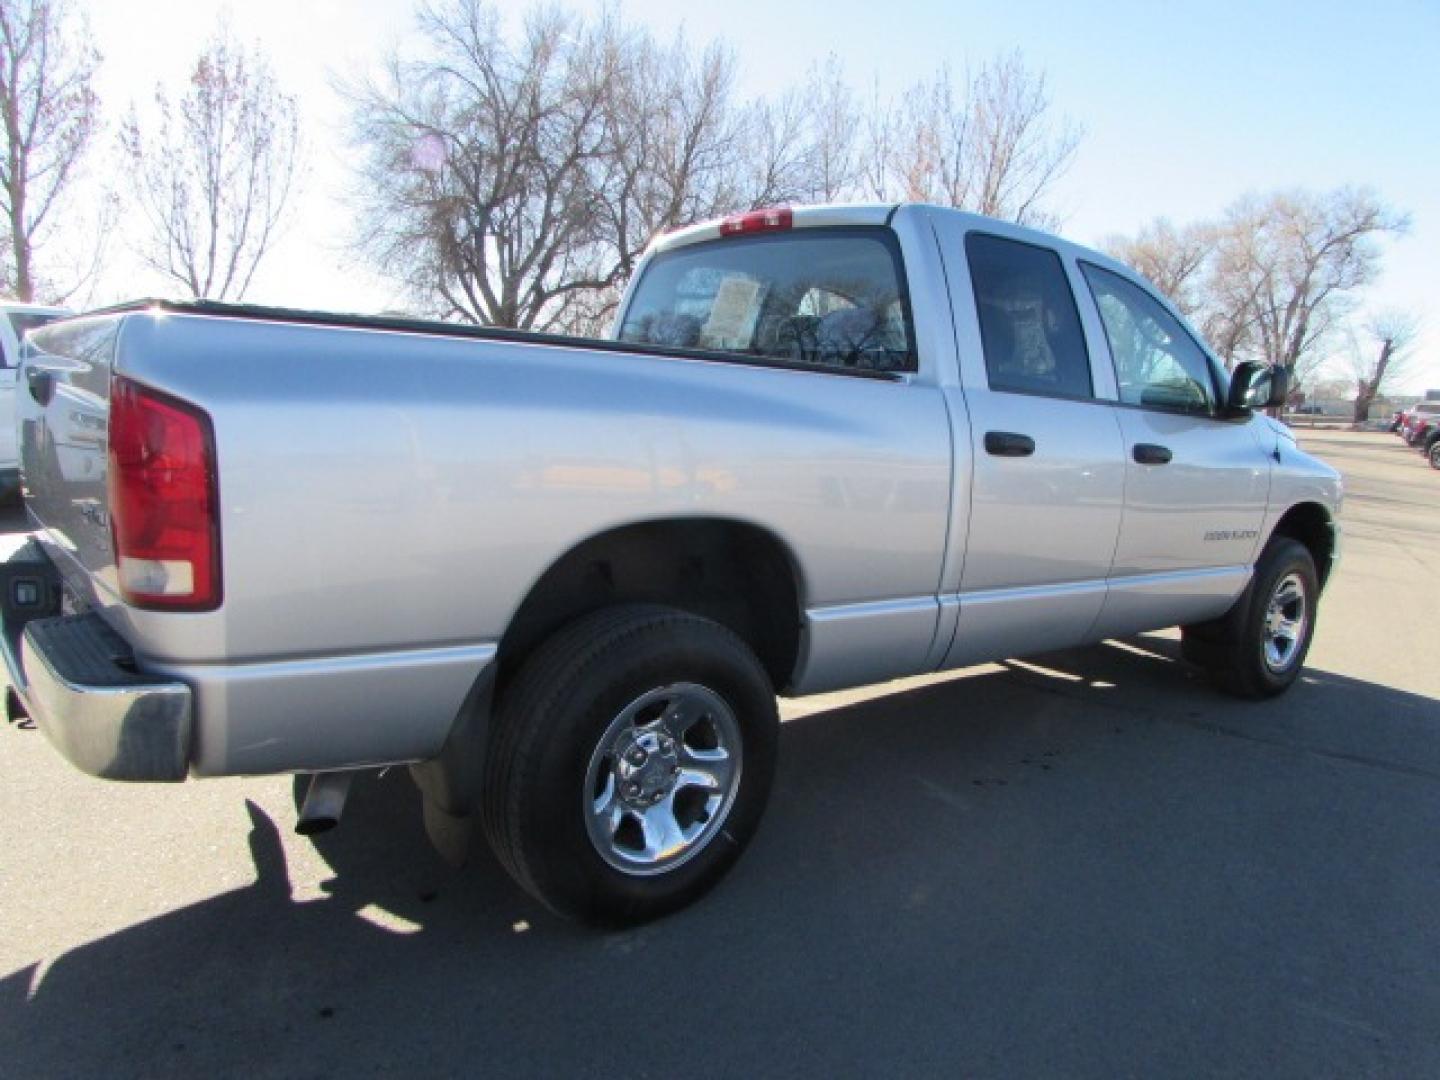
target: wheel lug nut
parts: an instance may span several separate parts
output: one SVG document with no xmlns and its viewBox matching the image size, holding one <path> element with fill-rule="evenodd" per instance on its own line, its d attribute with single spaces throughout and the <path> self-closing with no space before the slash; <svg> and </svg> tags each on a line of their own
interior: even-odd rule
<svg viewBox="0 0 1440 1080">
<path fill-rule="evenodd" d="M 639 785 L 633 782 L 626 784 L 623 789 L 624 795 L 631 797 L 639 796 L 640 790 Z"/>
<path fill-rule="evenodd" d="M 658 791 L 651 796 L 651 803 L 657 803 L 661 802 L 664 796 L 664 792 Z"/>
<path fill-rule="evenodd" d="M 634 765 L 643 765 L 647 756 L 643 749 L 637 747 L 629 752 L 627 758 L 630 763 Z"/>
</svg>

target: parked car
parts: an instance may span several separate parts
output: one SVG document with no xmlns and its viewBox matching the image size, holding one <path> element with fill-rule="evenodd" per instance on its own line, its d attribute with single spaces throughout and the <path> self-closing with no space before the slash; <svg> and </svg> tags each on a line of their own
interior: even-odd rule
<svg viewBox="0 0 1440 1080">
<path fill-rule="evenodd" d="M 69 309 L 17 303 L 0 302 L 0 500 L 9 500 L 19 489 L 19 467 L 17 451 L 15 409 L 16 380 L 19 362 L 20 346 L 26 332 L 69 314 Z"/>
<path fill-rule="evenodd" d="M 1423 452 L 1426 448 L 1430 435 L 1440 427 L 1440 416 L 1422 416 L 1413 424 L 1407 437 L 1407 441 L 1413 446 L 1421 448 Z"/>
<path fill-rule="evenodd" d="M 1440 424 L 1432 424 L 1423 436 L 1421 443 L 1422 452 L 1434 468 L 1440 469 Z"/>
<path fill-rule="evenodd" d="M 1400 435 L 1412 446 L 1417 445 L 1422 427 L 1440 417 L 1440 401 L 1422 400 L 1406 410 L 1400 426 Z"/>
<path fill-rule="evenodd" d="M 1407 436 L 1407 426 L 1416 406 L 1412 405 L 1398 411 L 1395 418 L 1393 430 L 1403 438 Z"/>
<path fill-rule="evenodd" d="M 1180 625 L 1185 653 L 1226 690 L 1255 699 L 1283 693 L 1300 674 L 1338 547 L 1341 478 L 1261 411 L 1286 400 L 1285 372 L 1243 363 L 1230 376 L 1169 303 L 1125 265 L 1055 237 L 957 211 L 910 205 L 764 210 L 690 228 L 656 240 L 640 263 L 609 341 L 201 303 L 127 305 L 41 329 L 25 362 L 26 492 L 38 540 L 3 567 L 4 641 L 16 695 L 64 757 L 95 776 L 147 781 L 284 772 L 312 774 L 297 827 L 310 832 L 335 824 L 352 769 L 410 763 L 434 830 L 460 829 L 475 818 L 516 881 L 558 912 L 601 923 L 633 923 L 677 909 L 717 883 L 754 834 L 767 799 L 778 746 L 776 693 L 809 694 Z M 70 465 L 47 452 L 87 400 L 95 434 Z"/>
</svg>

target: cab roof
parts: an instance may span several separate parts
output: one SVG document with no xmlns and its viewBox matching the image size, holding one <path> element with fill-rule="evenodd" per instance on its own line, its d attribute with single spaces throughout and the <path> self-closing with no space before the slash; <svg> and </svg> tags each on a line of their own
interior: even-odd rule
<svg viewBox="0 0 1440 1080">
<path fill-rule="evenodd" d="M 906 203 L 854 203 L 805 205 L 748 211 L 687 226 L 658 236 L 649 245 L 647 253 L 651 255 L 752 230 L 735 228 L 742 220 L 777 213 L 786 215 L 786 223 L 778 228 L 756 228 L 757 232 L 852 226 L 884 226 L 890 224 L 896 213 L 911 208 L 930 214 L 942 214 L 964 219 L 967 227 L 983 229 L 1016 239 L 1068 250 L 1077 257 L 1132 275 L 1137 272 L 1102 252 L 1077 244 L 1058 235 L 975 213 L 935 204 L 910 202 Z"/>
</svg>

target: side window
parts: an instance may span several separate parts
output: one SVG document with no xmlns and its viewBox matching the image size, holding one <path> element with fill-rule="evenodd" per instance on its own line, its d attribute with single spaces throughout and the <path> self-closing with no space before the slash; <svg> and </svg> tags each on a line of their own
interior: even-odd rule
<svg viewBox="0 0 1440 1080">
<path fill-rule="evenodd" d="M 1060 258 L 1053 250 L 981 233 L 970 233 L 965 244 L 977 306 L 989 384 L 992 390 L 1086 398 L 1093 394 L 1088 355 L 1078 313 Z"/>
<path fill-rule="evenodd" d="M 1080 264 L 1094 296 L 1114 359 L 1121 403 L 1210 415 L 1215 412 L 1217 399 L 1210 363 L 1202 349 L 1167 310 L 1148 292 L 1123 277 L 1087 263 Z"/>
</svg>

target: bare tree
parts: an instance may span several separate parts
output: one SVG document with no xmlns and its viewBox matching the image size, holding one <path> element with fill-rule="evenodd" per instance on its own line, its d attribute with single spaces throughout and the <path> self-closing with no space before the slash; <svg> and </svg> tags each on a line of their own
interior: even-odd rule
<svg viewBox="0 0 1440 1080">
<path fill-rule="evenodd" d="M 5 146 L 0 159 L 0 202 L 8 241 L 3 283 L 22 301 L 31 301 L 47 289 L 39 280 L 35 260 L 37 245 L 56 215 L 98 128 L 98 99 L 91 84 L 100 58 L 67 0 L 0 0 L 0 111 L 3 115 Z"/>
<path fill-rule="evenodd" d="M 1209 268 L 1201 284 L 1203 300 L 1201 330 L 1223 361 L 1227 369 L 1232 369 L 1239 360 L 1255 354 L 1258 337 L 1258 315 L 1260 300 L 1268 280 L 1266 275 L 1253 273 L 1251 269 L 1262 261 L 1256 244 L 1266 225 L 1258 204 L 1252 201 L 1243 212 L 1233 207 L 1225 223 L 1208 226 L 1215 241 Z"/>
<path fill-rule="evenodd" d="M 1408 219 L 1384 205 L 1374 193 L 1365 189 L 1343 188 L 1322 194 L 1300 190 L 1243 198 L 1229 208 L 1219 229 L 1215 267 L 1210 286 L 1232 324 L 1249 336 L 1249 350 L 1266 363 L 1286 367 L 1301 377 L 1319 361 L 1317 345 L 1346 316 L 1354 291 L 1374 280 L 1380 263 L 1379 237 L 1405 231 Z"/>
<path fill-rule="evenodd" d="M 606 290 L 617 281 L 617 268 L 603 258 L 598 176 L 604 176 L 614 137 L 605 107 L 621 73 L 618 52 L 605 24 L 595 29 L 556 9 L 531 9 L 517 41 L 507 41 L 497 13 L 477 0 L 453 0 L 420 9 L 419 21 L 426 53 L 416 60 L 391 55 L 383 77 L 346 90 L 354 110 L 355 140 L 366 153 L 359 199 L 363 225 L 359 248 L 405 279 L 416 299 L 441 317 L 525 329 L 554 329 L 583 294 Z"/>
<path fill-rule="evenodd" d="M 880 184 L 872 174 L 867 185 L 876 196 L 937 203 L 1026 224 L 1054 224 L 1042 201 L 1072 161 L 1082 133 L 1069 122 L 1051 123 L 1051 100 L 1044 75 L 1029 70 L 1018 51 L 987 63 L 958 89 L 948 67 L 912 88 L 871 125 L 869 155 L 890 165 Z"/>
<path fill-rule="evenodd" d="M 1370 349 L 1352 348 L 1352 371 L 1356 393 L 1354 420 L 1357 424 L 1368 420 L 1371 406 L 1390 380 L 1402 373 L 1411 357 L 1408 351 L 1418 335 L 1419 322 L 1412 314 L 1399 311 L 1386 311 L 1374 315 L 1365 325 L 1365 333 L 1369 339 Z"/>
<path fill-rule="evenodd" d="M 383 78 L 345 89 L 353 104 L 356 142 L 368 155 L 358 196 L 364 222 L 359 248 L 404 276 L 417 302 L 443 317 L 528 329 L 595 330 L 606 321 L 644 248 L 663 231 L 748 207 L 806 200 L 823 182 L 843 183 L 845 143 L 829 135 L 798 92 L 745 105 L 734 100 L 734 53 L 719 43 L 697 52 L 680 36 L 665 46 L 610 12 L 590 20 L 548 8 L 531 8 L 518 35 L 507 34 L 498 12 L 481 0 L 449 0 L 421 10 L 422 51 L 411 58 L 390 57 Z M 811 76 L 827 96 L 825 121 L 842 112 L 849 102 L 819 70 Z"/>
<path fill-rule="evenodd" d="M 1046 84 L 1014 55 L 987 65 L 956 94 L 943 74 L 928 91 L 933 108 L 914 112 L 907 99 L 875 116 L 859 105 L 834 57 L 810 69 L 804 84 L 774 98 L 736 101 L 734 55 L 723 43 L 696 51 L 681 36 L 664 45 L 609 10 L 589 18 L 532 6 L 517 32 L 509 32 L 491 0 L 437 0 L 419 9 L 419 46 L 409 54 L 392 53 L 379 75 L 341 88 L 352 104 L 354 142 L 364 155 L 355 194 L 360 216 L 356 248 L 405 281 L 417 305 L 440 317 L 529 329 L 595 330 L 607 319 L 644 248 L 663 231 L 746 208 L 848 198 L 867 192 L 880 199 L 916 195 L 1022 221 L 1040 220 L 1039 201 L 1073 154 L 1077 133 L 1049 123 Z M 882 154 L 885 169 L 871 166 L 876 138 L 889 150 L 921 135 L 928 140 L 909 160 L 932 161 L 931 146 L 950 154 L 923 175 L 910 176 L 903 155 Z"/>
<path fill-rule="evenodd" d="M 860 129 L 859 175 L 857 180 L 859 198 L 883 202 L 892 197 L 892 175 L 897 155 L 900 124 L 893 106 L 884 100 L 877 79 L 872 82 L 869 98 L 863 108 Z"/>
<path fill-rule="evenodd" d="M 156 90 L 157 124 L 148 131 L 133 108 L 121 132 L 121 145 L 133 170 L 134 197 L 153 231 L 138 247 L 147 264 L 181 285 L 194 297 L 243 300 L 257 269 L 274 242 L 300 168 L 300 133 L 296 100 L 278 87 L 260 50 L 237 46 L 223 27 L 195 63 L 188 90 L 173 104 L 163 87 Z"/>
<path fill-rule="evenodd" d="M 812 130 L 810 135 L 812 183 L 806 197 L 821 202 L 839 201 L 854 192 L 861 179 L 860 145 L 861 113 L 840 61 L 833 53 L 823 64 L 812 67 L 807 80 L 805 93 Z"/>
<path fill-rule="evenodd" d="M 760 99 L 751 103 L 743 118 L 743 147 L 739 159 L 742 175 L 743 203 L 737 210 L 806 202 L 815 184 L 811 152 L 808 142 L 809 106 L 802 90 L 792 88 L 773 100 Z"/>
<path fill-rule="evenodd" d="M 1200 315 L 1205 305 L 1203 278 L 1215 250 L 1216 242 L 1213 228 L 1204 222 L 1177 227 L 1163 216 L 1141 229 L 1134 237 L 1115 236 L 1107 239 L 1102 246 L 1108 253 L 1138 270 L 1172 301 L 1188 320 Z"/>
<path fill-rule="evenodd" d="M 1380 262 L 1379 238 L 1405 230 L 1406 217 L 1384 206 L 1372 191 L 1346 188 L 1321 194 L 1301 190 L 1246 196 L 1231 204 L 1220 221 L 1176 226 L 1161 217 L 1133 237 L 1112 237 L 1104 244 L 1112 254 L 1143 272 L 1198 326 L 1229 368 L 1242 358 L 1288 367 L 1297 387 L 1315 374 L 1325 358 L 1320 345 L 1329 333 L 1343 325 L 1356 291 L 1373 280 Z"/>
<path fill-rule="evenodd" d="M 1229 369 L 1233 367 L 1239 355 L 1248 351 L 1256 336 L 1256 304 L 1260 285 L 1242 270 L 1253 261 L 1253 248 L 1245 242 L 1257 236 L 1261 220 L 1258 213 L 1249 229 L 1240 229 L 1232 222 L 1222 241 L 1222 227 L 1206 220 L 1178 226 L 1163 216 L 1141 228 L 1134 236 L 1116 235 L 1106 238 L 1101 246 L 1111 255 L 1140 271 L 1161 291 L 1166 294 L 1186 318 L 1195 323 Z"/>
<path fill-rule="evenodd" d="M 745 132 L 732 100 L 735 63 L 731 50 L 715 43 L 696 57 L 682 37 L 661 49 L 644 33 L 611 26 L 607 35 L 617 49 L 617 74 L 604 107 L 608 152 L 595 171 L 598 211 L 607 241 L 614 245 L 614 278 L 627 281 L 642 251 L 654 237 L 667 230 L 733 210 L 743 199 L 736 167 L 737 151 Z"/>
</svg>

